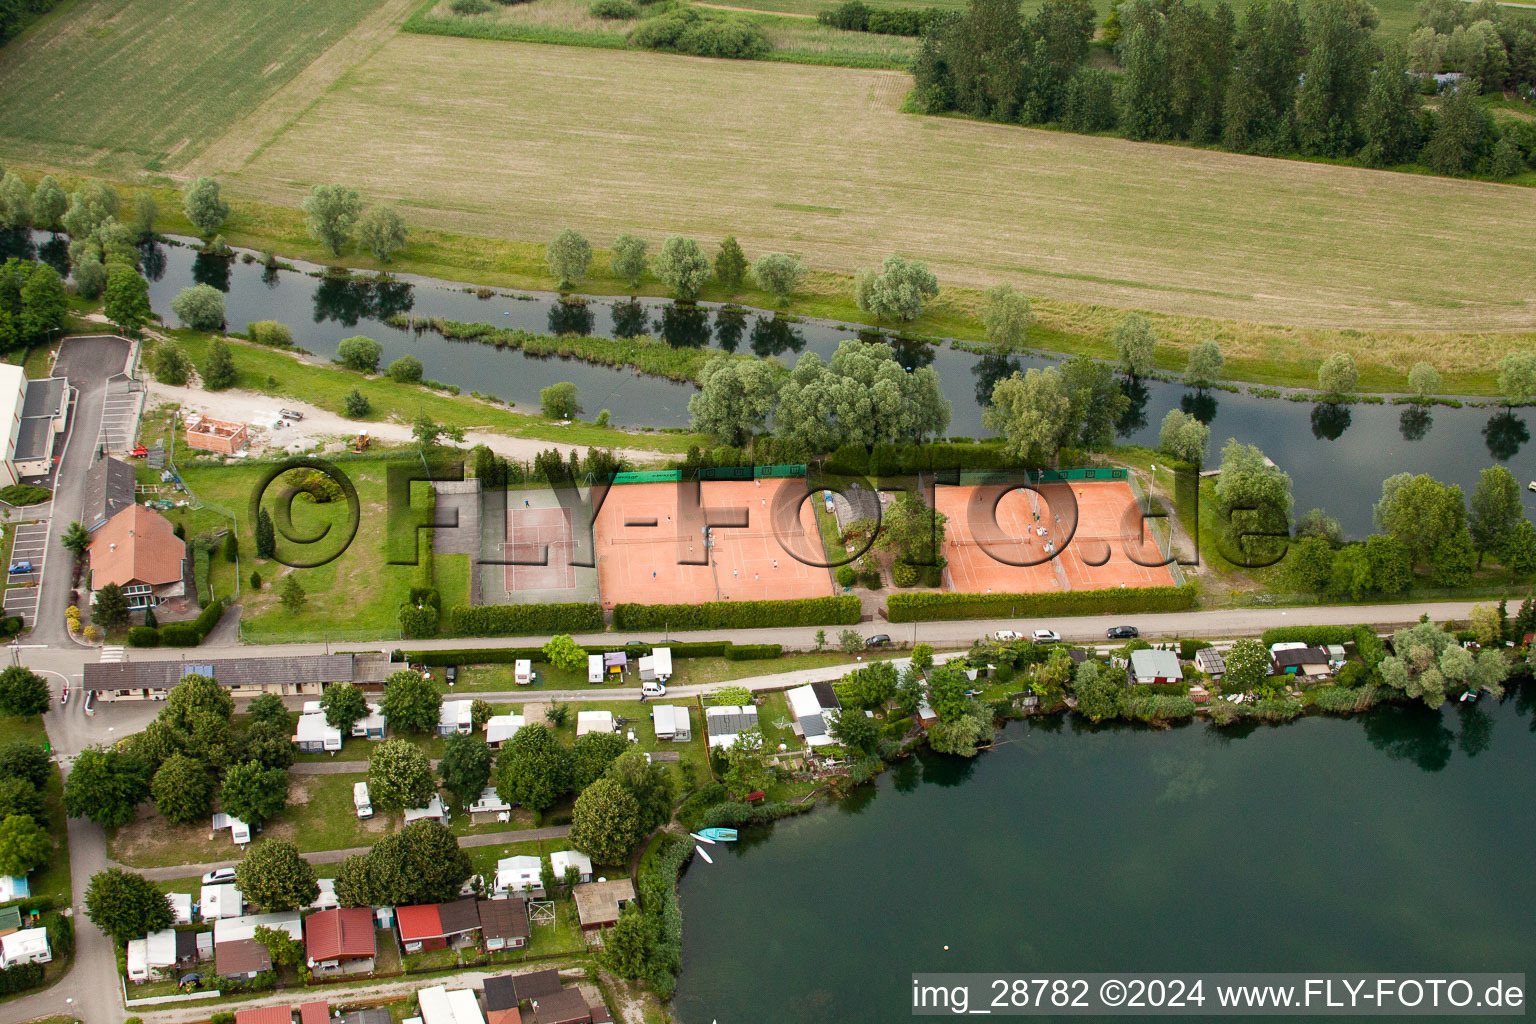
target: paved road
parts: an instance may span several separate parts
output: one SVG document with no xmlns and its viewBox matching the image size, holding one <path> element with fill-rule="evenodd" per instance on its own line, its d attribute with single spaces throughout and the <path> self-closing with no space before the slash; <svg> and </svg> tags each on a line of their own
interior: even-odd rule
<svg viewBox="0 0 1536 1024">
<path fill-rule="evenodd" d="M 478 848 L 525 841 L 566 838 L 570 832 L 570 825 L 541 828 L 514 830 L 459 837 L 459 846 L 465 848 Z M 239 859 L 224 861 L 146 869 L 132 869 L 152 880 L 160 881 L 180 879 L 196 875 L 200 876 L 217 868 L 234 867 L 239 864 Z M 305 853 L 303 858 L 313 864 L 327 864 L 338 863 L 351 856 L 369 853 L 370 847 L 353 848 Z"/>
</svg>

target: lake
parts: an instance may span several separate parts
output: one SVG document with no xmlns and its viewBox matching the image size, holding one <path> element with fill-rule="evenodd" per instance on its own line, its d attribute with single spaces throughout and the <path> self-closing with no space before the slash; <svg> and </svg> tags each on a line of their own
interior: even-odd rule
<svg viewBox="0 0 1536 1024">
<path fill-rule="evenodd" d="M 315 265 L 296 264 L 298 271 L 270 271 L 258 264 L 208 257 L 183 244 L 147 247 L 145 265 L 154 311 L 175 324 L 169 302 L 184 288 L 202 281 L 224 290 L 229 328 L 242 331 L 250 321 L 268 319 L 288 324 L 301 348 L 330 357 L 343 338 L 364 333 L 382 345 L 381 366 L 406 353 L 422 359 L 429 378 L 510 401 L 523 410 L 537 410 L 539 389 L 563 380 L 578 385 L 585 417 L 607 408 L 615 426 L 686 426 L 692 385 L 562 358 L 546 358 L 389 326 L 384 320 L 396 313 L 485 323 L 543 333 L 569 331 L 611 338 L 647 332 L 677 345 L 777 356 L 788 364 L 808 350 L 829 358 L 839 343 L 858 336 L 858 326 L 827 321 L 787 323 L 764 311 L 729 312 L 707 303 L 693 310 L 652 298 L 633 303 L 609 297 L 590 299 L 585 308 L 562 305 L 552 293 L 478 296 L 461 284 L 402 274 L 382 286 L 367 280 L 321 280 L 307 274 Z M 1155 448 L 1161 420 L 1169 409 L 1184 407 L 1212 426 L 1211 469 L 1219 463 L 1219 449 L 1229 436 L 1258 446 L 1293 477 L 1296 513 L 1322 506 L 1355 538 L 1371 532 L 1371 510 L 1386 477 L 1401 471 L 1423 472 L 1472 492 L 1481 469 L 1500 461 L 1524 484 L 1536 479 L 1536 448 L 1531 448 L 1525 411 L 1439 407 L 1423 410 L 1387 405 L 1325 406 L 1216 391 L 1197 395 L 1176 384 L 1152 381 L 1132 390 L 1135 402 L 1118 435 L 1124 441 Z M 904 340 L 894 345 L 904 366 L 932 365 L 952 406 L 950 436 L 989 437 L 981 422 L 984 403 L 996 379 L 1056 360 L 1044 355 L 981 356 L 946 346 Z M 33 232 L 31 253 L 58 262 L 66 253 L 45 232 Z M 1528 508 L 1536 508 L 1536 495 L 1525 491 Z"/>
<path fill-rule="evenodd" d="M 1165 732 L 1140 727 L 1080 728 L 1059 718 L 1008 725 L 995 748 L 970 762 L 929 753 L 910 759 L 840 804 L 751 833 L 744 843 L 710 848 L 714 865 L 694 859 L 681 880 L 685 960 L 674 1009 L 682 1024 L 752 1024 L 784 1021 L 884 1024 L 910 1017 L 910 975 L 922 971 L 1521 971 L 1536 974 L 1536 874 L 1529 869 L 1536 831 L 1536 685 L 1517 696 L 1430 711 L 1419 705 L 1382 707 L 1353 720 L 1308 717 L 1283 726 L 1221 732 L 1199 723 Z"/>
</svg>

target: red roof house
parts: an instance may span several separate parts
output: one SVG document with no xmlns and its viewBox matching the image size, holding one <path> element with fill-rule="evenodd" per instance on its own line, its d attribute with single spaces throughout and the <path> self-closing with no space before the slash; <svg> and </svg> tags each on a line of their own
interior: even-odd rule
<svg viewBox="0 0 1536 1024">
<path fill-rule="evenodd" d="M 333 908 L 312 914 L 304 920 L 304 933 L 309 966 L 314 970 L 329 971 L 364 972 L 372 970 L 377 950 L 372 911 L 366 907 L 353 908 Z"/>
<path fill-rule="evenodd" d="M 448 903 L 397 907 L 396 921 L 401 941 L 407 953 L 446 948 L 450 940 L 457 936 L 479 931 L 480 925 L 475 897 L 467 897 Z"/>
<path fill-rule="evenodd" d="M 238 1011 L 235 1015 L 235 1024 L 292 1024 L 293 1011 L 291 1006 L 268 1006 L 247 1009 Z"/>
<path fill-rule="evenodd" d="M 299 1008 L 300 1024 L 329 1024 L 330 1017 L 328 1003 L 322 999 L 301 1004 Z"/>
</svg>

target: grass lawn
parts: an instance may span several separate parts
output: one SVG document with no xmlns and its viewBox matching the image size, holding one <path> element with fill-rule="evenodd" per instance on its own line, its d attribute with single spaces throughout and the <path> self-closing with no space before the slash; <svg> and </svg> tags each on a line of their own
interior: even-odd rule
<svg viewBox="0 0 1536 1024">
<path fill-rule="evenodd" d="M 62 778 L 57 765 L 52 765 L 44 794 L 44 804 L 48 819 L 48 830 L 55 845 L 55 854 L 47 865 L 29 874 L 29 887 L 33 898 L 52 897 L 65 906 L 72 898 L 66 818 L 62 806 Z M 47 744 L 47 734 L 41 718 L 37 716 L 22 718 L 0 716 L 0 745 L 12 742 Z"/>
<path fill-rule="evenodd" d="M 398 828 L 398 816 L 380 813 L 365 822 L 357 819 L 352 801 L 352 786 L 360 777 L 350 774 L 334 775 L 290 775 L 288 807 L 279 816 L 266 823 L 261 837 L 289 839 L 303 852 L 370 846 L 382 835 Z M 203 823 L 186 826 L 169 824 L 147 803 L 134 823 L 111 831 L 108 844 L 112 859 L 133 867 L 158 867 L 239 859 L 242 851 L 231 842 L 228 832 L 211 833 Z"/>
<path fill-rule="evenodd" d="M 681 760 L 675 763 L 665 762 L 681 793 L 684 785 L 683 763 L 694 765 L 695 779 L 701 782 L 709 777 L 707 738 L 702 712 L 695 701 L 660 699 L 664 702 L 689 708 L 693 739 L 686 743 L 658 740 L 655 735 L 651 712 L 651 704 L 637 701 L 585 701 L 572 706 L 567 723 L 554 730 L 561 742 L 569 746 L 575 739 L 577 711 L 611 711 L 616 718 L 623 717 L 628 723 L 616 730 L 622 735 L 632 728 L 636 734 L 636 742 L 632 748 L 647 752 L 672 751 L 680 754 Z"/>
<path fill-rule="evenodd" d="M 151 0 L 97 0 L 64 4 L 8 50 L 0 68 L 0 93 L 8 97 L 0 116 L 0 145 L 11 158 L 29 157 L 87 164 L 112 172 L 180 167 L 301 72 L 318 56 L 382 4 L 380 0 L 289 0 L 237 9 L 219 0 L 193 0 L 169 5 Z"/>
<path fill-rule="evenodd" d="M 781 743 L 788 749 L 793 751 L 803 746 L 802 742 L 793 732 L 793 721 L 784 692 L 776 691 L 760 695 L 758 707 L 758 722 L 763 735 L 765 752 L 776 752 Z"/>
</svg>

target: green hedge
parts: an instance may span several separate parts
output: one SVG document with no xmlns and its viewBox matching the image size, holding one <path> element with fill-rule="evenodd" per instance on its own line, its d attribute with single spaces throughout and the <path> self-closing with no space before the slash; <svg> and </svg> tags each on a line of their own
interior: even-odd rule
<svg viewBox="0 0 1536 1024">
<path fill-rule="evenodd" d="M 183 623 L 170 623 L 159 627 L 161 645 L 173 647 L 195 647 L 199 645 L 203 637 L 198 631 L 194 623 L 181 622 Z"/>
<path fill-rule="evenodd" d="M 127 641 L 128 645 L 134 647 L 157 647 L 160 643 L 160 634 L 158 629 L 154 627 L 141 625 L 132 627 L 128 630 Z"/>
<path fill-rule="evenodd" d="M 596 603 L 562 603 L 483 606 L 456 606 L 450 610 L 450 632 L 454 635 L 485 636 L 503 636 L 601 631 L 604 627 L 602 608 Z"/>
<path fill-rule="evenodd" d="M 1344 644 L 1354 641 L 1356 627 L 1345 625 L 1315 625 L 1313 626 L 1292 626 L 1276 627 L 1266 630 L 1261 636 L 1260 641 L 1266 648 L 1276 643 L 1289 642 L 1301 642 L 1313 646 L 1325 646 L 1331 644 Z"/>
<path fill-rule="evenodd" d="M 200 608 L 210 606 L 213 599 L 210 580 L 211 564 L 211 553 L 207 548 L 197 547 L 193 552 L 195 597 Z"/>
<path fill-rule="evenodd" d="M 730 661 L 769 660 L 780 658 L 783 648 L 778 644 L 745 644 L 728 646 L 724 652 L 725 659 Z"/>
<path fill-rule="evenodd" d="M 698 605 L 678 604 L 619 604 L 614 609 L 614 627 L 620 631 L 662 628 L 676 629 L 745 628 L 822 625 L 850 625 L 860 622 L 861 604 L 859 597 L 847 596 L 789 600 L 710 602 Z"/>
<path fill-rule="evenodd" d="M 888 620 L 893 623 L 903 622 L 987 618 L 1036 617 L 1049 615 L 1120 614 L 1187 610 L 1195 605 L 1197 592 L 1193 583 L 1180 586 L 1060 592 L 1000 594 L 932 593 L 897 593 L 888 598 Z"/>
<path fill-rule="evenodd" d="M 199 634 L 199 642 L 213 630 L 221 619 L 226 606 L 226 601 L 221 599 L 210 603 L 199 615 L 193 623 Z"/>
</svg>

